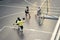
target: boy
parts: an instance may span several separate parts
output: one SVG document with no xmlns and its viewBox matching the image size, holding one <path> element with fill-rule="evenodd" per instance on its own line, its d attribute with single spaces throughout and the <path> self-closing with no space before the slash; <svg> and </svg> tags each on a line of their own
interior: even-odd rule
<svg viewBox="0 0 60 40">
<path fill-rule="evenodd" d="M 16 21 L 16 23 L 18 26 L 18 31 L 21 30 L 19 31 L 23 31 L 23 24 L 24 22 L 18 17 Z"/>
</svg>

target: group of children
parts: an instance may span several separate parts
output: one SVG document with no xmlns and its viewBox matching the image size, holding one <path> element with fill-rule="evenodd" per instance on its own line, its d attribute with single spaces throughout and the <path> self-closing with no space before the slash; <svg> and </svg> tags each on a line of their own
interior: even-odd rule
<svg viewBox="0 0 60 40">
<path fill-rule="evenodd" d="M 18 17 L 16 21 L 16 25 L 18 25 L 18 31 L 23 31 L 23 26 L 24 22 L 22 21 L 26 19 L 25 18 L 21 18 L 24 19 L 22 20 Z M 27 6 L 25 10 L 25 15 L 27 19 L 28 14 L 29 16 L 29 20 L 31 16 L 30 17 L 29 11 L 29 7 Z M 41 15 L 41 10 L 39 6 L 38 8 L 39 10 L 37 12 L 37 16 Z"/>
</svg>

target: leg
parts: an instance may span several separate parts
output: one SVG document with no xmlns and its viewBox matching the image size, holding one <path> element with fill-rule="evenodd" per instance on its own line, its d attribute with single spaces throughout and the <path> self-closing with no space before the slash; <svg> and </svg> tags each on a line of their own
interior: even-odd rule
<svg viewBox="0 0 60 40">
<path fill-rule="evenodd" d="M 41 19 L 39 15 L 39 27 L 41 23 Z"/>
<path fill-rule="evenodd" d="M 20 27 L 18 27 L 18 31 L 20 31 Z"/>
<path fill-rule="evenodd" d="M 23 31 L 23 26 L 21 26 L 21 31 Z"/>
<path fill-rule="evenodd" d="M 29 20 L 31 17 L 29 13 L 29 15 Z"/>
<path fill-rule="evenodd" d="M 25 14 L 26 16 L 27 19 L 27 13 Z"/>
</svg>

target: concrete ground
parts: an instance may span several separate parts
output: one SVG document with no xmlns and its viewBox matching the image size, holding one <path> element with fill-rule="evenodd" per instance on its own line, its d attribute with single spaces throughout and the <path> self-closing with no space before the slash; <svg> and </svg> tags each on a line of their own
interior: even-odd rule
<svg viewBox="0 0 60 40">
<path fill-rule="evenodd" d="M 57 20 L 52 20 L 52 19 L 43 19 L 40 21 L 44 23 L 41 26 L 38 25 L 38 23 L 35 18 L 36 11 L 38 6 L 41 6 L 44 3 L 44 0 L 42 1 L 41 0 L 38 0 L 38 1 L 37 0 L 4 0 L 4 1 L 0 1 L 0 40 L 50 40 L 52 34 L 56 24 L 57 22 Z M 30 15 L 31 15 L 31 19 L 30 20 L 26 19 L 24 24 L 24 30 L 23 30 L 23 33 L 22 32 L 19 32 L 18 34 L 17 30 L 13 29 L 15 27 L 17 28 L 17 26 L 16 25 L 13 25 L 14 24 L 17 17 L 20 17 L 21 19 L 25 17 L 25 14 L 24 11 L 25 11 L 25 7 L 28 5 L 30 7 Z M 53 16 L 60 16 L 60 5 L 59 5 L 60 2 L 59 2 L 60 0 L 51 0 L 49 1 L 49 12 L 48 12 L 48 15 L 53 15 Z M 45 9 L 44 8 L 41 8 L 44 9 L 44 13 L 48 11 L 45 10 L 46 8 Z M 44 5 L 44 7 L 47 5 Z M 44 15 L 45 15 L 45 14 Z"/>
</svg>

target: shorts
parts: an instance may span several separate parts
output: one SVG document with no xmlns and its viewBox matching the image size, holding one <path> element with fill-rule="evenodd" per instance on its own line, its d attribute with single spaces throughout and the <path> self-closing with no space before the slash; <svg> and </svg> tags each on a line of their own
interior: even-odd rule
<svg viewBox="0 0 60 40">
<path fill-rule="evenodd" d="M 20 27 L 23 31 L 23 26 L 21 26 Z"/>
</svg>

